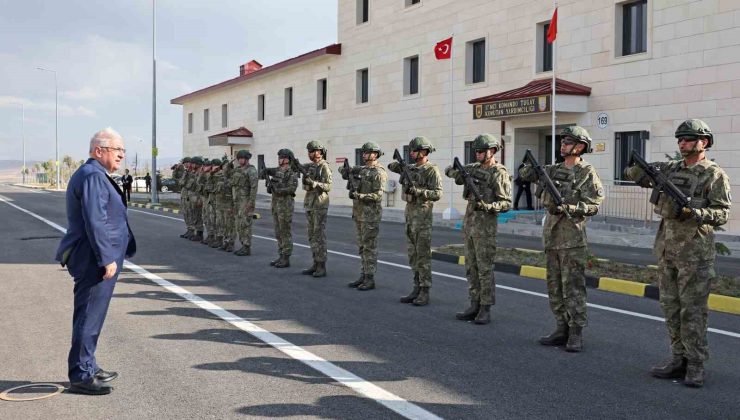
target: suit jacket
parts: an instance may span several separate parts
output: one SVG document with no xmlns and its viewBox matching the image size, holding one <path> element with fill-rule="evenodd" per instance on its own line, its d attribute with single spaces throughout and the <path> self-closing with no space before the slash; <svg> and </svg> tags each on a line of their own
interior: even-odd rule
<svg viewBox="0 0 740 420">
<path fill-rule="evenodd" d="M 74 173 L 69 182 L 66 193 L 66 204 L 68 224 L 67 232 L 61 241 L 56 254 L 56 260 L 65 266 L 73 277 L 81 277 L 91 266 L 102 267 L 116 261 L 120 266 L 124 258 L 133 256 L 136 251 L 136 241 L 128 223 L 125 198 L 122 191 L 112 178 L 108 176 L 105 170 L 99 162 L 91 158 Z"/>
<path fill-rule="evenodd" d="M 127 189 L 131 189 L 133 182 L 133 177 L 130 175 L 124 175 L 122 178 L 122 183 L 124 188 Z"/>
</svg>

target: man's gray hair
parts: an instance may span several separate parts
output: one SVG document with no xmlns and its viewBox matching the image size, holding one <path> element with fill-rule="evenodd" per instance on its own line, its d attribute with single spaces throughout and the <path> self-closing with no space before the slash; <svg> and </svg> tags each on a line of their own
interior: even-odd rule
<svg viewBox="0 0 740 420">
<path fill-rule="evenodd" d="M 122 136 L 117 132 L 110 127 L 108 127 L 94 134 L 90 141 L 89 153 L 93 153 L 95 147 L 108 147 L 111 141 L 116 139 L 122 142 L 123 140 Z"/>
</svg>

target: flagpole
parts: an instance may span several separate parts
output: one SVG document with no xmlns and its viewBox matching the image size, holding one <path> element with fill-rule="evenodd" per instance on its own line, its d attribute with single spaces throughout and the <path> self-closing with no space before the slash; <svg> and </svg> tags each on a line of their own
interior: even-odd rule
<svg viewBox="0 0 740 420">
<path fill-rule="evenodd" d="M 451 46 L 450 57 L 450 126 L 451 131 L 450 144 L 450 162 L 453 162 L 454 158 L 454 75 L 454 69 L 452 53 L 452 47 Z M 449 213 L 450 220 L 453 219 L 454 210 L 453 203 L 453 196 L 454 180 L 450 177 L 450 190 Z M 452 42 L 454 42 L 454 32 L 451 35 Z"/>
<path fill-rule="evenodd" d="M 551 107 L 552 116 L 551 129 L 551 164 L 555 165 L 556 161 L 555 157 L 556 155 L 555 147 L 556 149 L 556 78 L 557 56 L 556 51 L 557 37 L 553 40 L 552 47 L 552 60 L 553 64 L 552 75 L 552 84 Z M 557 2 L 555 2 L 555 9 L 557 12 Z M 557 25 L 557 21 L 553 24 Z M 553 25 L 552 20 L 550 25 Z"/>
</svg>

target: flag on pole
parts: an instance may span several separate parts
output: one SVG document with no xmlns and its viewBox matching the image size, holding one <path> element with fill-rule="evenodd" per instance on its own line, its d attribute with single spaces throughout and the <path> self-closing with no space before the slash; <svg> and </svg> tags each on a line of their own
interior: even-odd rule
<svg viewBox="0 0 740 420">
<path fill-rule="evenodd" d="M 451 57 L 452 41 L 452 37 L 444 40 L 437 43 L 434 50 L 436 59 L 439 60 L 450 59 Z"/>
<path fill-rule="evenodd" d="M 557 24 L 558 12 L 557 8 L 556 8 L 551 19 L 547 34 L 547 39 L 548 43 L 552 43 L 556 40 L 557 32 Z"/>
</svg>

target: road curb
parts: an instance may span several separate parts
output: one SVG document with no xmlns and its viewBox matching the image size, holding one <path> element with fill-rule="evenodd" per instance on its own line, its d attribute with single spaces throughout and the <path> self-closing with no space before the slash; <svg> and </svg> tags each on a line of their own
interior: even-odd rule
<svg viewBox="0 0 740 420">
<path fill-rule="evenodd" d="M 603 277 L 586 276 L 586 286 L 595 289 L 657 300 L 659 299 L 659 288 L 654 285 L 628 280 Z M 542 280 L 546 279 L 546 269 L 541 267 L 503 263 L 496 263 L 494 267 L 495 271 L 518 275 L 522 277 Z M 708 302 L 709 310 L 740 315 L 740 298 L 714 294 L 710 294 Z M 465 265 L 465 257 L 432 251 L 432 259 L 460 265 Z"/>
<path fill-rule="evenodd" d="M 150 209 L 159 211 L 172 213 L 175 214 L 179 214 L 181 210 L 177 209 L 174 209 L 166 207 L 158 206 L 150 204 L 149 203 L 145 204 L 130 202 L 129 205 L 133 207 Z"/>
</svg>

